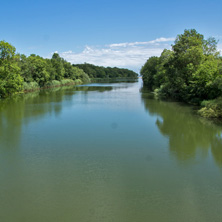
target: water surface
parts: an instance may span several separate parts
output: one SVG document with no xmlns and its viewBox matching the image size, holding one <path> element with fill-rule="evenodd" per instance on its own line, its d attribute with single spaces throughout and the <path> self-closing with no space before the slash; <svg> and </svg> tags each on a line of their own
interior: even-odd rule
<svg viewBox="0 0 222 222">
<path fill-rule="evenodd" d="M 222 127 L 195 115 L 191 107 L 173 102 L 167 102 L 155 100 L 144 90 L 140 91 L 141 82 L 134 83 L 95 83 L 83 86 L 58 88 L 47 91 L 32 93 L 0 101 L 0 221 L 7 222 L 37 222 L 41 221 L 54 222 L 88 222 L 133 222 L 162 221 L 166 222 L 191 221 L 222 221 Z"/>
</svg>

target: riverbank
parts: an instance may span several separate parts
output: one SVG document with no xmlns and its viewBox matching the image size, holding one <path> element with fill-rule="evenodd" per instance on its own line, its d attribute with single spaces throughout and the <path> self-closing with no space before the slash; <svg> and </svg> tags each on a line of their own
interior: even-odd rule
<svg viewBox="0 0 222 222">
<path fill-rule="evenodd" d="M 92 83 L 98 83 L 109 82 L 107 83 L 112 82 L 134 82 L 138 81 L 138 78 L 126 78 L 119 77 L 115 78 L 92 78 L 90 79 Z"/>
<path fill-rule="evenodd" d="M 149 92 L 151 96 L 151 98 L 154 98 L 158 100 L 167 101 L 178 102 L 184 104 L 190 105 L 190 106 L 194 107 L 195 113 L 197 113 L 199 116 L 210 119 L 218 119 L 220 122 L 222 119 L 222 97 L 217 98 L 213 100 L 205 100 L 201 102 L 198 104 L 192 103 L 176 100 L 172 98 L 168 97 L 166 97 L 160 93 L 158 93 L 158 90 L 152 91 L 150 91 L 147 87 L 143 87 L 141 90 L 141 92 Z"/>
<path fill-rule="evenodd" d="M 209 118 L 222 118 L 222 97 L 219 97 L 219 98 L 212 100 L 203 101 L 201 104 L 202 108 L 198 110 L 198 114 L 202 116 L 202 117 Z"/>
<path fill-rule="evenodd" d="M 64 86 L 73 85 L 79 85 L 83 84 L 83 81 L 79 79 L 74 80 L 70 79 L 65 79 L 60 81 L 54 80 L 51 81 L 46 83 L 45 85 L 41 86 L 36 82 L 29 82 L 31 83 L 24 82 L 23 87 L 23 91 L 20 93 L 27 93 L 39 90 L 52 88 Z"/>
<path fill-rule="evenodd" d="M 87 83 L 102 83 L 107 82 L 105 83 L 114 82 L 134 82 L 138 81 L 138 78 L 94 78 L 90 79 L 90 82 L 84 82 L 80 79 L 73 80 L 71 79 L 65 79 L 60 81 L 56 80 L 51 80 L 53 81 L 48 82 L 43 86 L 38 86 L 40 85 L 36 82 L 29 82 L 31 83 L 24 82 L 23 86 L 23 90 L 22 93 L 26 93 L 31 92 L 38 90 L 47 89 L 57 87 L 73 85 L 79 85 Z"/>
<path fill-rule="evenodd" d="M 222 58 L 219 51 L 217 49 L 217 42 L 215 38 L 204 39 L 203 35 L 199 33 L 194 29 L 184 30 L 183 34 L 178 35 L 171 50 L 164 49 L 159 57 L 154 56 L 150 57 L 141 69 L 140 73 L 141 73 L 144 85 L 151 91 L 154 91 L 156 95 L 161 98 L 169 98 L 177 101 L 184 102 L 188 104 L 200 106 L 199 115 L 209 118 L 222 118 Z"/>
</svg>

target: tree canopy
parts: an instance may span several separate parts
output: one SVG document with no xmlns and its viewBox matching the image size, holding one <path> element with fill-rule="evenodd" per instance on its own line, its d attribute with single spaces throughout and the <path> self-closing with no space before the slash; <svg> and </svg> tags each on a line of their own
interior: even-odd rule
<svg viewBox="0 0 222 222">
<path fill-rule="evenodd" d="M 183 34 L 178 35 L 171 50 L 164 50 L 160 57 L 150 57 L 141 69 L 141 74 L 143 79 L 144 85 L 161 96 L 173 98 L 177 100 L 193 103 L 199 103 L 204 100 L 214 99 L 222 95 L 222 73 L 221 69 L 222 65 L 222 60 L 217 49 L 217 42 L 213 37 L 205 40 L 203 35 L 198 33 L 194 28 L 189 30 L 185 30 Z"/>
<path fill-rule="evenodd" d="M 88 76 L 82 69 L 77 67 L 73 67 L 70 63 L 61 58 L 58 53 L 54 53 L 51 59 L 45 59 L 37 55 L 33 54 L 27 57 L 22 54 L 16 54 L 16 48 L 7 42 L 3 41 L 0 41 L 0 97 L 6 97 L 22 90 L 25 89 L 24 86 L 30 88 L 34 87 L 37 88 L 52 85 L 51 82 L 55 81 L 59 82 L 56 84 L 68 83 L 73 81 L 77 81 L 78 83 L 91 81 Z M 70 81 L 63 81 L 68 80 Z"/>
<path fill-rule="evenodd" d="M 85 64 L 81 64 L 73 65 L 73 66 L 77 67 L 83 70 L 84 70 L 84 72 L 88 74 L 90 78 L 136 78 L 139 76 L 134 71 L 122 68 L 113 67 L 115 68 L 107 67 L 97 66 L 92 64 L 84 63 Z"/>
<path fill-rule="evenodd" d="M 15 47 L 4 41 L 0 41 L 0 96 L 4 97 L 14 93 L 21 90 L 23 85 L 23 79 L 20 75 L 20 68 L 17 63 L 16 61 L 15 52 L 16 51 Z"/>
<path fill-rule="evenodd" d="M 9 43 L 4 41 L 0 41 L 0 97 L 6 97 L 15 93 L 30 90 L 37 89 L 41 87 L 50 87 L 62 85 L 73 84 L 80 84 L 84 82 L 89 82 L 91 78 L 137 78 L 137 74 L 131 70 L 125 69 L 107 67 L 107 68 L 86 63 L 84 64 L 73 65 L 62 58 L 58 53 L 54 53 L 51 59 L 46 58 L 33 54 L 27 57 L 26 55 L 22 54 L 16 54 L 16 48 Z"/>
</svg>

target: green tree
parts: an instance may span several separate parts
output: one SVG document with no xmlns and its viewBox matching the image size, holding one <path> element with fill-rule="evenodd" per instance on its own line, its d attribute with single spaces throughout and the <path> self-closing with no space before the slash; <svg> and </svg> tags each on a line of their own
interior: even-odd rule
<svg viewBox="0 0 222 222">
<path fill-rule="evenodd" d="M 8 43 L 4 41 L 0 41 L 0 96 L 3 97 L 14 94 L 15 93 L 22 90 L 23 86 L 23 79 L 20 75 L 20 69 L 16 62 L 15 57 L 15 51 L 16 51 L 15 47 Z"/>
<path fill-rule="evenodd" d="M 154 90 L 155 86 L 154 81 L 155 75 L 157 74 L 157 70 L 159 63 L 159 58 L 155 56 L 151 57 L 150 57 L 142 68 L 140 72 L 141 73 L 144 84 L 150 90 Z"/>
<path fill-rule="evenodd" d="M 222 61 L 217 50 L 217 42 L 213 37 L 205 40 L 203 35 L 198 33 L 195 29 L 185 30 L 183 34 L 178 35 L 172 48 L 172 51 L 168 50 L 163 51 L 160 57 L 151 57 L 140 70 L 143 77 L 144 85 L 151 90 L 157 90 L 158 94 L 166 97 L 170 97 L 178 100 L 193 103 L 200 103 L 202 100 L 213 99 L 221 95 L 222 91 Z"/>
<path fill-rule="evenodd" d="M 27 58 L 24 56 L 22 56 L 21 61 L 21 72 L 23 77 L 26 82 L 32 82 L 34 81 L 38 83 L 40 87 L 41 86 L 42 86 L 50 79 L 50 75 L 48 71 L 47 70 L 47 64 L 46 60 L 39 56 L 32 54 Z"/>
<path fill-rule="evenodd" d="M 108 67 L 96 66 L 92 64 L 84 63 L 86 64 L 82 64 L 72 65 L 78 67 L 84 71 L 90 78 L 131 78 L 135 79 L 138 78 L 138 74 L 130 70 L 121 68 L 113 67 L 115 68 Z"/>
<path fill-rule="evenodd" d="M 64 78 L 65 70 L 63 66 L 63 62 L 64 60 L 60 57 L 58 53 L 54 53 L 51 60 L 52 65 L 55 70 L 55 79 L 60 81 L 61 80 Z"/>
</svg>

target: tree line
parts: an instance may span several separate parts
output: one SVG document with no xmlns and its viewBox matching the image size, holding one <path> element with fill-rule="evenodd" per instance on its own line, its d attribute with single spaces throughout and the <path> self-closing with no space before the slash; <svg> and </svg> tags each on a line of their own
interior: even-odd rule
<svg viewBox="0 0 222 222">
<path fill-rule="evenodd" d="M 217 42 L 215 38 L 204 39 L 203 35 L 199 33 L 194 29 L 185 30 L 183 34 L 177 36 L 171 50 L 164 49 L 159 58 L 155 56 L 149 58 L 140 71 L 143 81 L 145 87 L 152 91 L 154 91 L 157 96 L 164 98 L 171 98 L 188 103 L 206 105 L 205 110 L 209 116 L 215 117 L 222 116 L 222 107 L 219 103 L 222 92 L 222 58 L 217 50 Z M 212 104 L 214 104 L 208 100 L 213 101 L 217 106 L 213 108 Z M 218 112 L 217 112 L 219 108 L 220 115 Z M 219 101 L 215 103 L 215 100 Z"/>
<path fill-rule="evenodd" d="M 81 84 L 79 83 L 90 81 L 89 77 L 83 70 L 73 66 L 68 62 L 61 58 L 58 53 L 54 53 L 51 59 L 45 59 L 37 55 L 33 54 L 27 57 L 23 54 L 16 53 L 16 48 L 7 42 L 3 41 L 0 41 L 0 97 L 6 97 L 15 93 L 20 92 L 26 90 L 31 90 L 43 87 L 48 87 L 62 85 L 72 84 L 76 83 Z"/>
<path fill-rule="evenodd" d="M 89 77 L 93 79 L 98 78 L 131 78 L 133 79 L 138 78 L 138 74 L 131 70 L 128 70 L 128 69 L 113 67 L 115 68 L 107 67 L 97 66 L 92 64 L 84 63 L 85 64 L 80 64 L 72 65 L 79 68 L 89 75 Z"/>
<path fill-rule="evenodd" d="M 73 65 L 60 57 L 58 53 L 54 53 L 51 59 L 43 58 L 37 55 L 33 54 L 29 56 L 22 54 L 16 53 L 16 48 L 7 42 L 5 41 L 0 41 L 0 99 L 19 92 L 28 91 L 45 87 L 49 87 L 72 84 L 81 84 L 86 82 L 90 82 L 90 78 L 108 78 L 123 77 L 121 78 L 130 77 L 137 77 L 137 74 L 127 69 L 110 68 L 110 67 L 107 68 L 95 66 L 90 64 L 77 65 Z"/>
</svg>

